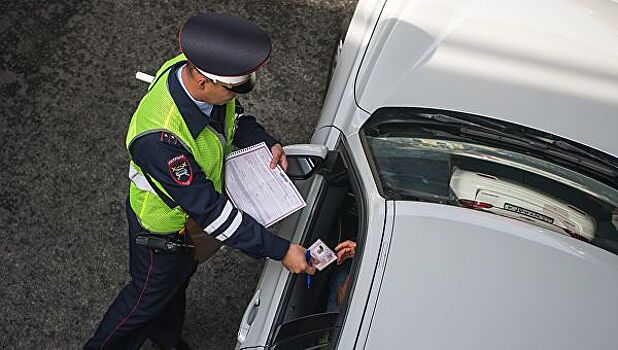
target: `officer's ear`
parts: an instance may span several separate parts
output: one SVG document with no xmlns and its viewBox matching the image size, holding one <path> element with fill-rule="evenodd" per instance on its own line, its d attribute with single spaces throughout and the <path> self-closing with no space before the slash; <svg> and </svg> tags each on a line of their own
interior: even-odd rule
<svg viewBox="0 0 618 350">
<path fill-rule="evenodd" d="M 211 82 L 210 79 L 207 78 L 203 76 L 201 76 L 197 78 L 198 85 L 200 89 L 202 91 L 206 89 Z"/>
<path fill-rule="evenodd" d="M 194 80 L 195 81 L 196 81 L 198 86 L 200 90 L 204 90 L 211 82 L 210 79 L 199 73 L 197 69 L 193 64 L 189 64 L 189 70 L 190 74 Z"/>
</svg>

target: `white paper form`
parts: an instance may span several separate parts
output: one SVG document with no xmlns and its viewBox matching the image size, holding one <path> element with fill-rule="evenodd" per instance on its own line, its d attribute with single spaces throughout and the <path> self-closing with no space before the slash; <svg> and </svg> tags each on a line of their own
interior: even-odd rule
<svg viewBox="0 0 618 350">
<path fill-rule="evenodd" d="M 284 171 L 278 166 L 274 169 L 269 168 L 273 156 L 264 142 L 263 142 L 231 153 L 226 157 L 225 166 L 225 190 L 232 203 L 240 210 L 250 215 L 266 227 L 270 226 L 305 206 L 305 202 L 295 186 Z"/>
</svg>

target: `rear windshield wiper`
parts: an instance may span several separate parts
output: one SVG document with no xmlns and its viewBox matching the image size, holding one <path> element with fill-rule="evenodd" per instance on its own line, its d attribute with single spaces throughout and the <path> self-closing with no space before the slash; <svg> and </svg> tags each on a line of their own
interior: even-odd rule
<svg viewBox="0 0 618 350">
<path fill-rule="evenodd" d="M 565 142 L 560 141 L 551 143 L 547 142 L 540 142 L 531 138 L 515 135 L 508 135 L 501 132 L 488 131 L 468 128 L 460 128 L 460 132 L 463 134 L 480 137 L 528 149 L 534 152 L 540 152 L 544 155 L 554 159 L 559 159 L 565 162 L 581 167 L 603 173 L 605 176 L 614 177 L 618 176 L 616 170 L 600 161 L 595 157 Z"/>
<path fill-rule="evenodd" d="M 459 118 L 449 115 L 438 113 L 434 114 L 419 114 L 421 117 L 443 123 L 470 126 L 481 128 L 484 128 L 496 131 L 497 130 L 503 130 L 507 128 L 505 126 L 497 122 L 493 122 L 489 120 L 483 120 L 483 124 L 490 125 L 491 127 L 482 125 L 468 120 Z"/>
<path fill-rule="evenodd" d="M 618 178 L 618 164 L 614 163 L 569 143 L 565 141 L 540 136 L 533 133 L 526 135 L 510 132 L 508 125 L 484 119 L 479 123 L 455 116 L 439 113 L 421 113 L 417 115 L 437 123 L 456 127 L 462 137 L 470 137 L 474 140 L 484 139 L 490 143 L 504 144 L 522 148 L 562 163 L 567 163 L 584 170 L 600 173 L 604 176 L 611 178 L 611 182 L 615 183 Z"/>
<path fill-rule="evenodd" d="M 535 140 L 529 138 L 516 135 L 508 134 L 502 132 L 498 132 L 485 127 L 480 127 L 483 129 L 464 128 L 460 128 L 460 132 L 467 135 L 477 136 L 496 141 L 526 148 L 531 148 L 536 150 L 543 149 L 543 150 L 548 148 L 547 144 L 539 142 Z"/>
<path fill-rule="evenodd" d="M 532 138 L 508 133 L 500 130 L 506 129 L 503 125 L 489 121 L 492 127 L 490 127 L 455 117 L 443 114 L 423 114 L 422 117 L 435 121 L 452 125 L 455 125 L 459 127 L 459 132 L 466 135 L 481 137 L 521 147 L 538 149 L 539 148 L 544 149 L 548 148 L 547 143 L 538 141 Z M 484 125 L 489 122 L 484 121 Z"/>
</svg>

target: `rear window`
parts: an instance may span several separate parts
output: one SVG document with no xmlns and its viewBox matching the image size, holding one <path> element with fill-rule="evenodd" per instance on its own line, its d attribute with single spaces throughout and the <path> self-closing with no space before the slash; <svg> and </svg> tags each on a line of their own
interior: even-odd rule
<svg viewBox="0 0 618 350">
<path fill-rule="evenodd" d="M 469 208 L 507 217 L 551 230 L 592 244 L 618 255 L 618 187 L 615 181 L 618 167 L 616 159 L 581 145 L 549 135 L 510 124 L 487 121 L 483 118 L 451 112 L 402 108 L 378 110 L 363 128 L 361 134 L 374 171 L 374 176 L 382 194 L 386 199 L 425 201 Z"/>
</svg>

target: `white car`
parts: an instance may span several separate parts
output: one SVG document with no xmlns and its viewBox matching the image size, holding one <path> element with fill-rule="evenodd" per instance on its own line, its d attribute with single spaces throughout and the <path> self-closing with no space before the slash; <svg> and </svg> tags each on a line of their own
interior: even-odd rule
<svg viewBox="0 0 618 350">
<path fill-rule="evenodd" d="M 333 264 L 314 276 L 308 289 L 306 276 L 289 274 L 279 262 L 267 260 L 258 287 L 242 319 L 236 349 L 618 349 L 618 231 L 618 7 L 614 1 L 552 0 L 541 1 L 389 0 L 360 0 L 338 55 L 322 113 L 310 144 L 286 146 L 296 184 L 308 205 L 276 226 L 277 233 L 307 247 L 319 238 L 332 248 L 345 239 L 358 242 L 355 257 L 340 267 Z M 485 190 L 510 187 L 517 204 L 496 199 L 492 202 L 514 206 L 493 213 L 465 201 L 483 202 L 467 190 L 474 187 L 474 173 L 500 179 L 500 183 L 480 185 Z M 549 218 L 563 222 L 544 226 Z M 545 213 L 540 206 L 555 206 Z M 575 237 L 563 234 L 567 228 Z"/>
</svg>

